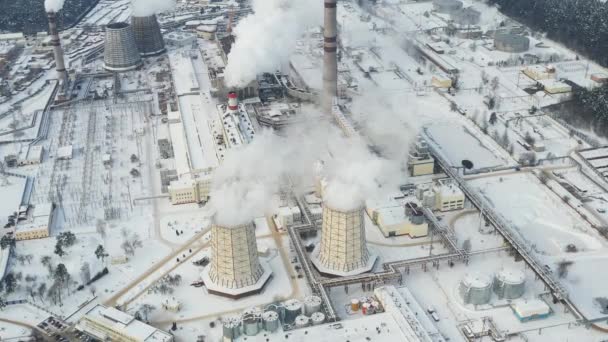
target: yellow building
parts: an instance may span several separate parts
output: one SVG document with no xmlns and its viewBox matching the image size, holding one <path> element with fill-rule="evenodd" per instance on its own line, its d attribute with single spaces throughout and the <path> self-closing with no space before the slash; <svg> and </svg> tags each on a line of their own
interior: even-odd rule
<svg viewBox="0 0 608 342">
<path fill-rule="evenodd" d="M 14 236 L 17 241 L 37 239 L 45 238 L 50 236 L 50 228 L 52 224 L 54 206 L 52 203 L 38 204 L 28 212 L 28 217 L 26 221 L 18 223 L 15 228 Z"/>
<path fill-rule="evenodd" d="M 523 69 L 523 73 L 527 76 L 536 81 L 543 80 L 552 79 L 556 78 L 556 72 L 554 67 L 550 66 L 535 65 L 531 65 Z"/>
<path fill-rule="evenodd" d="M 175 205 L 193 203 L 200 203 L 208 200 L 211 184 L 211 178 L 209 177 L 194 179 L 187 177 L 184 178 L 173 182 L 168 187 L 171 203 Z"/>
<path fill-rule="evenodd" d="M 434 173 L 434 167 L 435 161 L 431 154 L 430 154 L 428 146 L 425 140 L 418 136 L 418 139 L 414 145 L 412 151 L 409 156 L 408 161 L 408 168 L 412 176 L 430 175 Z"/>
<path fill-rule="evenodd" d="M 409 203 L 405 206 L 398 205 L 389 207 L 371 208 L 369 205 L 365 208 L 367 213 L 380 230 L 385 237 L 408 235 L 413 238 L 428 236 L 428 224 L 421 210 L 413 203 Z"/>
<path fill-rule="evenodd" d="M 447 88 L 445 89 L 452 87 L 453 81 L 449 77 L 445 76 L 434 75 L 433 77 L 432 75 L 431 83 L 433 87 L 438 88 Z"/>
<path fill-rule="evenodd" d="M 76 329 L 86 334 L 102 341 L 127 342 L 173 342 L 173 336 L 163 331 L 137 320 L 132 316 L 112 307 L 108 307 L 98 304 L 86 313 L 86 315 L 77 323 Z"/>
<path fill-rule="evenodd" d="M 461 189 L 459 188 L 453 180 L 449 179 L 441 179 L 435 185 L 433 189 L 434 190 L 436 203 L 435 208 L 443 212 L 445 211 L 458 210 L 463 209 L 465 201 L 465 196 Z"/>
</svg>

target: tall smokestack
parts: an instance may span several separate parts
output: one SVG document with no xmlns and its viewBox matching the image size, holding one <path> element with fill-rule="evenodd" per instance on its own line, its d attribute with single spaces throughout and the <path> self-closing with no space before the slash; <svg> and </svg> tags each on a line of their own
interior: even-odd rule
<svg viewBox="0 0 608 342">
<path fill-rule="evenodd" d="M 59 35 L 57 27 L 57 21 L 56 12 L 49 11 L 47 14 L 49 25 L 49 30 L 51 37 L 51 45 L 53 46 L 54 56 L 58 78 L 63 81 L 63 86 L 66 87 L 68 82 L 68 77 L 67 72 L 65 66 L 63 49 L 62 49 Z"/>
<path fill-rule="evenodd" d="M 230 92 L 228 95 L 228 108 L 229 112 L 234 113 L 236 113 L 238 110 L 238 97 L 236 92 Z"/>
<path fill-rule="evenodd" d="M 335 96 L 337 96 L 337 0 L 324 0 L 324 58 L 323 81 L 323 85 L 322 104 L 323 108 L 327 113 L 331 112 L 332 103 Z"/>
</svg>

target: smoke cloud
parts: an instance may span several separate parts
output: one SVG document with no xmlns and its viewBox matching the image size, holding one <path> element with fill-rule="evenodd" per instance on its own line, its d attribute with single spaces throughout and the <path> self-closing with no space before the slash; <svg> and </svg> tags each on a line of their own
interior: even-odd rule
<svg viewBox="0 0 608 342">
<path fill-rule="evenodd" d="M 221 165 L 215 172 L 208 207 L 215 216 L 215 222 L 220 225 L 231 226 L 247 223 L 256 217 L 274 212 L 279 204 L 273 202 L 273 196 L 288 185 L 297 192 L 311 185 L 315 176 L 320 171 L 315 168 L 320 160 L 324 163 L 320 175 L 328 182 L 324 191 L 324 200 L 332 208 L 345 211 L 355 209 L 361 206 L 365 200 L 383 193 L 394 191 L 404 176 L 397 161 L 378 156 L 371 151 L 366 142 L 358 138 L 345 138 L 337 127 L 328 123 L 327 116 L 314 117 L 320 113 L 305 113 L 310 117 L 309 124 L 289 128 L 282 137 L 270 131 L 263 131 L 257 135 L 252 143 L 238 150 L 231 150 Z"/>
<path fill-rule="evenodd" d="M 176 5 L 176 0 L 132 0 L 132 15 L 139 17 L 148 16 L 173 9 Z"/>
<path fill-rule="evenodd" d="M 65 0 L 45 0 L 45 8 L 46 12 L 57 12 L 61 10 L 63 8 Z"/>
<path fill-rule="evenodd" d="M 253 0 L 252 6 L 254 13 L 240 21 L 234 30 L 236 40 L 228 56 L 228 62 L 225 71 L 225 82 L 228 87 L 241 87 L 254 80 L 257 74 L 264 72 L 272 72 L 278 69 L 287 61 L 289 56 L 296 46 L 296 40 L 310 27 L 321 24 L 322 20 L 323 8 L 321 2 L 313 4 L 308 0 Z"/>
</svg>

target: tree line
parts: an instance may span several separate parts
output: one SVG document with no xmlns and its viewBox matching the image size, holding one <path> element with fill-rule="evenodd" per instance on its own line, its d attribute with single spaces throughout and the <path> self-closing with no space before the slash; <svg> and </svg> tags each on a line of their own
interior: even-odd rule
<svg viewBox="0 0 608 342">
<path fill-rule="evenodd" d="M 608 66 L 608 18 L 608 3 L 597 0 L 489 0 L 490 3 L 498 5 L 501 12 L 520 21 L 536 30 L 546 32 L 548 37 L 561 43 L 596 61 L 604 66 Z"/>
</svg>

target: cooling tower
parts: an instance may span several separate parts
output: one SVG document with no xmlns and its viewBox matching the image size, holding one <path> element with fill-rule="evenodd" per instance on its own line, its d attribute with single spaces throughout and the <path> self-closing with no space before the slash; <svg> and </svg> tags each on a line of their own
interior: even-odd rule
<svg viewBox="0 0 608 342">
<path fill-rule="evenodd" d="M 119 23 L 113 23 L 106 26 L 105 37 L 104 68 L 110 71 L 126 71 L 134 69 L 142 65 L 142 61 L 136 45 L 134 31 L 129 23 L 121 22 Z"/>
<path fill-rule="evenodd" d="M 49 26 L 49 31 L 51 38 L 51 45 L 53 46 L 54 56 L 56 66 L 56 70 L 59 79 L 63 81 L 63 87 L 67 87 L 68 77 L 67 72 L 65 66 L 63 48 L 62 50 L 60 39 L 58 32 L 57 25 L 56 13 L 52 12 L 48 12 L 47 14 Z"/>
<path fill-rule="evenodd" d="M 131 18 L 131 25 L 132 25 L 135 37 L 135 41 L 138 49 L 141 56 L 145 57 L 158 55 L 163 53 L 166 51 L 164 42 L 159 23 L 155 14 L 150 16 L 136 17 L 135 16 Z"/>
<path fill-rule="evenodd" d="M 324 48 L 323 71 L 323 81 L 322 106 L 326 113 L 330 114 L 334 97 L 337 97 L 337 76 L 338 72 L 337 67 L 337 0 L 324 0 Z"/>
<path fill-rule="evenodd" d="M 255 227 L 251 223 L 229 227 L 217 225 L 213 225 L 211 231 L 212 260 L 210 265 L 203 273 L 203 280 L 207 288 L 208 292 L 232 298 L 238 298 L 260 292 L 272 273 L 268 265 L 259 261 L 255 231 Z"/>
<path fill-rule="evenodd" d="M 324 203 L 323 212 L 322 235 L 320 244 L 314 250 L 311 258 L 313 263 L 321 273 L 338 276 L 346 276 L 359 274 L 370 271 L 372 269 L 377 257 L 369 252 L 366 244 L 363 206 L 351 211 L 344 211 L 334 210 Z"/>
</svg>

